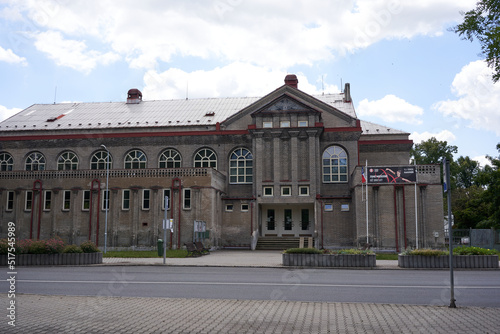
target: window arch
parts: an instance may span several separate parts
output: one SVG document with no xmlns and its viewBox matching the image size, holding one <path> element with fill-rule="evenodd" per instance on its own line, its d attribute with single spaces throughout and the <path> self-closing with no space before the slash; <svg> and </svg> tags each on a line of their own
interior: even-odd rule
<svg viewBox="0 0 500 334">
<path fill-rule="evenodd" d="M 244 148 L 238 148 L 231 153 L 229 163 L 229 182 L 233 184 L 247 184 L 253 182 L 253 157 L 252 153 L 248 150 Z"/>
<path fill-rule="evenodd" d="M 94 154 L 91 158 L 90 167 L 92 170 L 111 169 L 112 167 L 112 160 L 113 162 L 111 155 L 109 157 L 109 166 L 106 165 L 108 160 L 108 152 L 104 150 L 102 150 L 95 153 Z"/>
<path fill-rule="evenodd" d="M 206 148 L 202 149 L 201 149 L 195 154 L 194 161 L 194 167 L 210 167 L 216 169 L 217 169 L 217 157 L 214 151 L 210 149 Z"/>
<path fill-rule="evenodd" d="M 46 162 L 44 155 L 38 152 L 32 152 L 27 156 L 25 166 L 25 170 L 30 171 L 32 171 L 45 170 L 45 166 Z"/>
<path fill-rule="evenodd" d="M 322 159 L 323 183 L 336 183 L 347 182 L 348 178 L 348 164 L 347 153 L 342 147 L 338 146 L 331 146 L 324 150 Z"/>
<path fill-rule="evenodd" d="M 57 161 L 57 169 L 60 170 L 74 170 L 78 169 L 78 166 L 79 160 L 76 154 L 72 152 L 63 152 L 59 157 Z"/>
<path fill-rule="evenodd" d="M 176 150 L 172 149 L 166 149 L 160 154 L 158 166 L 160 168 L 180 168 L 181 166 L 181 161 L 182 161 L 180 153 Z"/>
<path fill-rule="evenodd" d="M 3 152 L 4 153 L 0 153 L 0 171 L 12 171 L 13 169 L 13 158 L 9 153 Z"/>
<path fill-rule="evenodd" d="M 140 150 L 133 150 L 129 152 L 128 152 L 126 156 L 125 157 L 124 168 L 127 169 L 142 169 L 146 168 L 147 160 L 147 158 L 144 152 Z"/>
</svg>

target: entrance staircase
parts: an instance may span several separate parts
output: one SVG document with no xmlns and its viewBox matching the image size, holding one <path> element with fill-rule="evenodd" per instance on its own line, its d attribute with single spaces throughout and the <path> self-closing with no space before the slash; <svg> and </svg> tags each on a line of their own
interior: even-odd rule
<svg viewBox="0 0 500 334">
<path fill-rule="evenodd" d="M 299 248 L 300 238 L 298 237 L 259 237 L 256 247 L 256 250 L 283 250 L 291 248 Z M 306 237 L 304 241 L 304 247 L 308 248 L 308 238 Z"/>
</svg>

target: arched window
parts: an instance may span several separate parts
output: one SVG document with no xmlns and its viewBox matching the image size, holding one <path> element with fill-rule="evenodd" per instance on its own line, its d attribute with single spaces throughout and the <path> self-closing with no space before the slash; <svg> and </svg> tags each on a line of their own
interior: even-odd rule
<svg viewBox="0 0 500 334">
<path fill-rule="evenodd" d="M 44 155 L 38 152 L 32 152 L 34 153 L 30 153 L 26 159 L 25 168 L 25 170 L 30 171 L 31 171 L 45 170 L 45 165 L 46 161 Z"/>
<path fill-rule="evenodd" d="M 238 148 L 231 153 L 229 164 L 229 173 L 230 177 L 229 182 L 233 184 L 238 184 L 253 183 L 253 158 L 252 153 L 248 150 L 244 148 Z"/>
<path fill-rule="evenodd" d="M 338 146 L 329 146 L 324 152 L 322 158 L 323 182 L 326 183 L 332 183 L 347 182 L 348 178 L 348 162 L 347 155 L 346 151 L 342 148 Z"/>
<path fill-rule="evenodd" d="M 93 170 L 110 169 L 112 168 L 112 158 L 110 154 L 109 158 L 109 166 L 107 167 L 106 165 L 108 157 L 108 152 L 104 150 L 103 150 L 96 152 L 91 158 L 90 168 Z"/>
<path fill-rule="evenodd" d="M 160 154 L 159 161 L 159 168 L 180 168 L 181 166 L 181 156 L 178 151 L 177 151 L 173 149 L 168 149 L 164 151 Z"/>
<path fill-rule="evenodd" d="M 215 169 L 217 169 L 217 157 L 214 151 L 210 150 L 212 149 L 204 148 L 206 149 L 201 149 L 195 154 L 194 161 L 194 167 L 211 167 Z"/>
<path fill-rule="evenodd" d="M 60 155 L 57 162 L 57 166 L 58 170 L 74 170 L 78 169 L 78 165 L 79 161 L 77 156 L 75 153 L 71 152 L 64 152 L 64 153 Z"/>
<path fill-rule="evenodd" d="M 147 160 L 147 158 L 145 154 L 140 150 L 131 150 L 125 157 L 124 168 L 127 169 L 141 169 L 146 168 Z"/>
<path fill-rule="evenodd" d="M 0 154 L 0 171 L 12 171 L 13 169 L 13 160 L 12 156 L 8 153 L 5 152 L 1 153 Z"/>
</svg>

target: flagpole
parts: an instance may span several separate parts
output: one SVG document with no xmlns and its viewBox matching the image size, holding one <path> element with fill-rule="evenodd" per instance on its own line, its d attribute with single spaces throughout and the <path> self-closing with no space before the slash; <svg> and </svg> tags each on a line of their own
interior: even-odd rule
<svg viewBox="0 0 500 334">
<path fill-rule="evenodd" d="M 417 193 L 417 188 L 418 176 L 416 164 L 416 159 L 414 160 L 415 172 L 415 180 L 416 178 L 415 185 L 415 219 L 416 237 L 416 249 L 420 248 L 419 247 L 418 238 L 418 212 Z"/>
<path fill-rule="evenodd" d="M 366 186 L 366 192 L 365 196 L 366 202 L 366 243 L 369 244 L 369 226 L 368 221 L 369 223 L 368 214 L 368 206 L 369 208 L 368 201 L 368 181 L 365 176 Z M 366 167 L 365 167 L 367 175 L 368 175 L 368 168 L 367 159 L 366 162 Z"/>
</svg>

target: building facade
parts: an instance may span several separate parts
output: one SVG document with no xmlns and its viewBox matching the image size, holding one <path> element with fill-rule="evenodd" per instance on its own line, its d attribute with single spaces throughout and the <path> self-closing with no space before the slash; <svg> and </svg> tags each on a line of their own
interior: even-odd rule
<svg viewBox="0 0 500 334">
<path fill-rule="evenodd" d="M 380 249 L 400 249 L 413 246 L 438 246 L 445 242 L 442 229 L 443 209 L 439 165 L 407 166 L 412 142 L 408 133 L 360 120 L 356 116 L 348 83 L 343 93 L 312 96 L 300 91 L 296 75 L 288 75 L 283 85 L 262 98 L 228 98 L 156 101 L 143 101 L 140 90 L 131 89 L 125 102 L 41 104 L 34 105 L 0 123 L 0 237 L 7 236 L 7 222 L 15 221 L 17 237 L 37 239 L 58 236 L 67 242 L 77 244 L 90 239 L 102 247 L 106 236 L 107 247 L 153 247 L 163 235 L 163 218 L 173 219 L 173 226 L 167 240 L 173 248 L 182 247 L 184 243 L 200 237 L 209 246 L 255 248 L 260 241 L 312 237 L 317 248 L 358 246 L 367 242 Z M 413 170 L 414 179 L 406 180 L 367 178 L 369 172 L 379 168 Z"/>
</svg>

